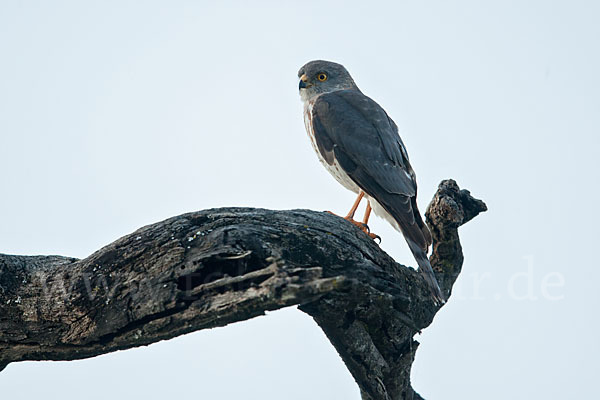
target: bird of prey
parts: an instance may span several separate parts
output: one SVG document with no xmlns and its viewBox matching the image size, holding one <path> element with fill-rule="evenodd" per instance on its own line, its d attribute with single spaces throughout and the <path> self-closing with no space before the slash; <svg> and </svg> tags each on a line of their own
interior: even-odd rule
<svg viewBox="0 0 600 400">
<path fill-rule="evenodd" d="M 359 195 L 345 218 L 359 227 L 373 238 L 378 237 L 368 231 L 367 224 L 371 211 L 390 222 L 394 228 L 402 233 L 419 266 L 421 272 L 428 284 L 436 302 L 443 303 L 444 298 L 427 257 L 428 248 L 432 241 L 432 237 L 419 212 L 416 200 L 417 191 L 416 176 L 410 164 L 406 149 L 399 135 L 397 126 L 380 105 L 361 92 L 344 66 L 333 62 L 317 60 L 306 63 L 298 72 L 300 96 L 304 104 L 304 118 L 306 130 L 320 161 L 339 183 Z M 362 223 L 353 220 L 354 215 L 363 197 L 368 201 L 366 211 Z"/>
</svg>

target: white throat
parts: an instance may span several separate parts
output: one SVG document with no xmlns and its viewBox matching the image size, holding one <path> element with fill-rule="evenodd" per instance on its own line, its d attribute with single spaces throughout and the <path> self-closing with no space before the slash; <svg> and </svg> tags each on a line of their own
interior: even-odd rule
<svg viewBox="0 0 600 400">
<path fill-rule="evenodd" d="M 310 96 L 309 91 L 306 89 L 303 88 L 299 90 L 300 97 L 304 104 L 305 104 L 310 100 L 312 96 Z"/>
</svg>

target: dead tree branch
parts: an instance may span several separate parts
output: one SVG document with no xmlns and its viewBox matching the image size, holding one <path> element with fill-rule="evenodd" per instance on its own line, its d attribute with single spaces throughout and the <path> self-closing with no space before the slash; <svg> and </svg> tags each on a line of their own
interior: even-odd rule
<svg viewBox="0 0 600 400">
<path fill-rule="evenodd" d="M 0 255 L 0 370 L 11 362 L 26 360 L 74 360 L 148 344 L 194 331 L 248 319 L 282 307 L 297 305 L 320 325 L 357 381 L 364 399 L 419 399 L 410 384 L 410 370 L 417 346 L 414 335 L 431 323 L 439 308 L 431 301 L 426 283 L 416 271 L 397 263 L 355 226 L 331 214 L 306 210 L 278 211 L 243 208 L 222 208 L 186 214 L 144 227 L 114 242 L 82 260 L 59 256 L 26 256 Z M 463 259 L 457 228 L 487 208 L 450 180 L 442 182 L 427 212 L 434 239 L 432 263 L 444 291 L 449 294 L 462 266 Z"/>
</svg>

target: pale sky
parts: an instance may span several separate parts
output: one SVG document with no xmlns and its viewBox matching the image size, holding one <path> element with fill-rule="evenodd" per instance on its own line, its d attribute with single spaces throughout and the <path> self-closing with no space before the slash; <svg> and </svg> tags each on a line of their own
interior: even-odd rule
<svg viewBox="0 0 600 400">
<path fill-rule="evenodd" d="M 595 395 L 600 356 L 597 288 L 600 272 L 594 253 L 598 232 L 600 101 L 600 3 L 591 0 L 330 2 L 74 1 L 1 1 L 0 8 L 0 180 L 5 190 L 0 198 L 0 252 L 11 254 L 54 254 L 83 257 L 141 226 L 190 211 L 230 205 L 283 209 L 306 208 L 345 213 L 355 199 L 321 167 L 304 132 L 296 72 L 308 60 L 325 59 L 344 63 L 363 92 L 378 101 L 398 124 L 419 180 L 419 206 L 424 210 L 441 179 L 452 178 L 487 203 L 490 210 L 460 229 L 466 260 L 453 297 L 421 336 L 412 376 L 414 388 L 427 399 L 541 399 L 590 398 Z M 12 364 L 0 374 L 2 399 L 196 398 L 201 399 L 360 399 L 358 389 L 335 351 L 313 321 L 294 307 L 228 327 L 194 333 L 149 346 L 76 362 L 25 362 Z M 416 265 L 401 236 L 383 221 L 374 219 L 369 226 L 383 238 L 382 247 L 402 264 Z"/>
</svg>

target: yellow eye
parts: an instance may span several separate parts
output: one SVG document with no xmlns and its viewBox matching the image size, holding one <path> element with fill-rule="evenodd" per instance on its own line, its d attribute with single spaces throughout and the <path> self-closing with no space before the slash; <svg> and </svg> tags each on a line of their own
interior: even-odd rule
<svg viewBox="0 0 600 400">
<path fill-rule="evenodd" d="M 320 73 L 317 75 L 317 79 L 322 82 L 326 81 L 328 77 L 327 76 L 325 73 Z"/>
</svg>

